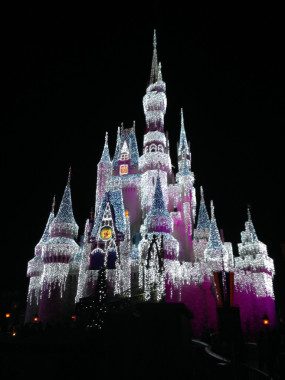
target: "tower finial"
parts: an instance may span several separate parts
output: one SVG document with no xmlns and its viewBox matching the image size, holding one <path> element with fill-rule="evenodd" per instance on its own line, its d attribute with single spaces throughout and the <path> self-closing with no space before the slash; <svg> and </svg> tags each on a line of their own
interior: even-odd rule
<svg viewBox="0 0 285 380">
<path fill-rule="evenodd" d="M 248 220 L 251 221 L 252 220 L 251 215 L 250 205 L 247 205 L 247 212 Z"/>
<path fill-rule="evenodd" d="M 184 124 L 184 119 L 183 108 L 181 108 L 181 130 L 182 128 L 185 129 Z"/>
<path fill-rule="evenodd" d="M 203 188 L 204 187 L 200 186 L 200 194 L 201 200 L 205 201 L 204 200 L 204 193 Z"/>
<path fill-rule="evenodd" d="M 157 45 L 156 34 L 156 29 L 154 29 L 153 40 L 153 47 L 155 50 Z"/>
<path fill-rule="evenodd" d="M 67 185 L 70 185 L 71 179 L 71 175 L 72 171 L 71 170 L 71 165 L 69 168 L 68 178 Z"/>
<path fill-rule="evenodd" d="M 54 213 L 55 211 L 55 196 L 54 194 L 53 198 L 51 212 Z"/>
<path fill-rule="evenodd" d="M 105 137 L 105 144 L 108 144 L 108 132 L 106 132 Z"/>
<path fill-rule="evenodd" d="M 156 82 L 158 78 L 158 67 L 157 50 L 157 45 L 156 30 L 154 30 L 153 41 L 153 53 L 151 69 L 150 84 L 152 84 Z"/>
<path fill-rule="evenodd" d="M 211 220 L 215 218 L 214 209 L 213 199 L 212 201 L 211 199 Z"/>
</svg>

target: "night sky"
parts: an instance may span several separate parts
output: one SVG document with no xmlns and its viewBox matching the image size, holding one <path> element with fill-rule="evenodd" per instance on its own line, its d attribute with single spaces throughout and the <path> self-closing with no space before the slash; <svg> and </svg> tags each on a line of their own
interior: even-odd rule
<svg viewBox="0 0 285 380">
<path fill-rule="evenodd" d="M 43 231 L 54 193 L 59 203 L 67 179 L 68 167 L 72 165 L 72 192 L 75 217 L 81 231 L 95 199 L 96 166 L 102 153 L 105 131 L 109 131 L 110 151 L 114 153 L 117 126 L 122 122 L 129 128 L 135 119 L 139 149 L 141 154 L 144 123 L 142 100 L 150 74 L 153 29 L 157 28 L 158 56 L 162 63 L 162 74 L 167 86 L 168 107 L 164 126 L 169 132 L 173 163 L 176 167 L 176 146 L 178 139 L 181 106 L 183 107 L 187 134 L 191 144 L 192 164 L 197 186 L 203 185 L 207 201 L 214 200 L 219 228 L 223 228 L 226 241 L 239 242 L 246 215 L 246 205 L 251 204 L 253 218 L 259 238 L 269 246 L 271 256 L 280 264 L 279 244 L 284 241 L 284 191 L 283 176 L 284 140 L 282 134 L 285 122 L 284 70 L 284 23 L 281 9 L 254 7 L 225 8 L 214 4 L 209 7 L 191 6 L 187 9 L 175 2 L 171 6 L 162 1 L 154 1 L 149 4 L 114 5 L 110 3 L 96 7 L 71 6 L 51 8 L 10 7 L 2 10 L 1 73 L 2 106 L 1 123 L 1 291 L 16 290 L 25 295 L 27 289 L 26 266 Z"/>
</svg>

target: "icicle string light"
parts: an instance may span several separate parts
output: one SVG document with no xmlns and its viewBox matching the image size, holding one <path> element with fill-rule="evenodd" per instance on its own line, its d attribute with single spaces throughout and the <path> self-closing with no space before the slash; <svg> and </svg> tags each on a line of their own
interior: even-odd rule
<svg viewBox="0 0 285 380">
<path fill-rule="evenodd" d="M 30 279 L 28 292 L 26 321 L 30 321 L 33 313 L 38 312 L 42 321 L 49 322 L 49 316 L 58 312 L 57 318 L 59 322 L 62 310 L 86 297 L 97 295 L 98 305 L 89 327 L 103 328 L 106 295 L 156 302 L 183 302 L 193 313 L 192 325 L 194 334 L 200 336 L 206 331 L 217 329 L 217 299 L 222 298 L 218 293 L 217 278 L 221 276 L 221 289 L 227 294 L 227 276 L 233 272 L 234 284 L 233 305 L 240 307 L 241 321 L 244 331 L 257 332 L 261 316 L 265 313 L 274 321 L 274 293 L 273 289 L 274 263 L 268 254 L 266 245 L 258 239 L 249 208 L 244 230 L 241 234 L 241 241 L 238 245 L 238 256 L 234 257 L 232 244 L 221 239 L 215 214 L 213 202 L 211 202 L 211 219 L 209 216 L 202 186 L 200 190 L 200 202 L 196 218 L 196 201 L 195 178 L 191 168 L 191 152 L 186 133 L 187 127 L 182 108 L 180 114 L 180 132 L 177 150 L 178 166 L 175 174 L 170 155 L 169 139 L 164 127 L 164 118 L 167 106 L 166 85 L 162 77 L 161 66 L 158 62 L 156 32 L 154 32 L 150 81 L 143 99 L 143 107 L 146 124 L 142 150 L 139 156 L 134 122 L 132 128 L 125 128 L 122 123 L 118 129 L 115 153 L 111 162 L 107 132 L 100 162 L 97 166 L 97 178 L 94 214 L 86 221 L 84 233 L 77 245 L 78 227 L 74 218 L 71 197 L 71 171 L 56 217 L 53 206 L 42 236 L 35 248 L 35 256 L 28 262 L 27 275 Z"/>
</svg>

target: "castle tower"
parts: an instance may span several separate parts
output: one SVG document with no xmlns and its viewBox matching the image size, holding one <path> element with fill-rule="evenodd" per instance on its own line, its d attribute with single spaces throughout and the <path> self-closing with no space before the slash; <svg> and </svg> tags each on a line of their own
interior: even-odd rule
<svg viewBox="0 0 285 380">
<path fill-rule="evenodd" d="M 194 175 L 191 171 L 191 157 L 189 145 L 187 141 L 184 123 L 183 109 L 181 109 L 181 122 L 180 137 L 178 149 L 178 167 L 179 169 L 176 178 L 179 195 L 179 201 L 176 205 L 175 212 L 179 214 L 174 214 L 175 221 L 174 236 L 180 241 L 180 260 L 187 261 L 194 261 L 193 246 L 192 242 L 193 228 L 195 218 L 196 206 L 196 198 L 194 184 Z"/>
<path fill-rule="evenodd" d="M 141 204 L 144 218 L 152 205 L 156 182 L 158 169 L 165 205 L 168 206 L 168 196 L 167 183 L 172 171 L 170 158 L 167 145 L 166 136 L 164 130 L 164 116 L 166 111 L 167 101 L 165 93 L 166 86 L 162 79 L 161 68 L 157 61 L 156 36 L 154 31 L 153 50 L 153 55 L 150 82 L 143 100 L 143 104 L 146 123 L 146 131 L 144 136 L 143 149 L 143 153 L 139 161 L 139 169 L 142 174 L 141 181 Z"/>
<path fill-rule="evenodd" d="M 193 242 L 195 257 L 195 261 L 204 261 L 204 253 L 208 243 L 210 228 L 210 221 L 207 210 L 204 198 L 204 194 L 202 186 L 200 188 L 200 203 L 196 227 L 194 231 L 194 238 Z"/>
<path fill-rule="evenodd" d="M 222 242 L 215 217 L 213 201 L 211 201 L 211 217 L 209 237 L 208 243 L 204 253 L 204 260 L 208 263 L 211 270 L 215 271 L 219 271 L 224 269 L 225 263 L 225 257 L 228 254 Z"/>
<path fill-rule="evenodd" d="M 103 198 L 107 189 L 108 182 L 112 174 L 112 163 L 110 157 L 108 143 L 108 133 L 106 132 L 105 138 L 105 142 L 101 158 L 98 164 L 97 165 L 97 173 L 96 192 L 95 211 L 95 215 L 97 215 L 97 213 Z"/>
<path fill-rule="evenodd" d="M 273 285 L 274 269 L 274 265 L 273 261 L 268 255 L 267 250 L 267 246 L 258 239 L 251 216 L 250 210 L 248 208 L 248 219 L 245 223 L 245 231 L 241 233 L 241 243 L 238 244 L 239 256 L 235 258 L 235 302 L 240 308 L 241 317 L 242 321 L 242 325 L 244 332 L 253 334 L 260 330 L 262 319 L 265 315 L 269 318 L 271 326 L 274 327 L 275 321 L 275 306 Z"/>
<path fill-rule="evenodd" d="M 131 229 L 131 236 L 139 232 L 141 221 L 140 192 L 140 176 L 138 166 L 139 156 L 135 131 L 135 121 L 132 128 L 124 129 L 123 124 L 120 131 L 118 128 L 116 149 L 113 161 L 113 175 L 121 177 L 122 191 L 125 209 L 128 213 Z"/>
<path fill-rule="evenodd" d="M 54 218 L 55 197 L 53 201 L 52 207 L 45 229 L 41 238 L 37 245 L 35 247 L 35 254 L 33 259 L 28 262 L 27 275 L 30 279 L 27 300 L 27 305 L 25 319 L 25 323 L 31 322 L 33 317 L 39 313 L 39 304 L 41 296 L 41 278 L 44 266 L 41 256 L 45 245 L 49 238 L 50 237 L 49 232 L 50 226 Z"/>
<path fill-rule="evenodd" d="M 78 226 L 74 218 L 72 206 L 70 183 L 71 175 L 71 171 L 69 171 L 68 179 L 57 215 L 50 224 L 49 232 L 50 236 L 45 244 L 41 255 L 44 265 L 41 281 L 41 298 L 39 311 L 40 319 L 45 323 L 54 323 L 69 319 L 73 311 L 74 297 L 72 301 L 69 286 L 69 277 L 70 263 L 79 249 L 78 245 L 75 241 L 78 233 Z"/>
<path fill-rule="evenodd" d="M 151 298 L 153 292 L 155 293 L 154 298 L 159 301 L 163 296 L 169 297 L 168 293 L 172 292 L 173 280 L 170 276 L 175 272 L 174 267 L 178 264 L 179 242 L 172 236 L 173 228 L 173 222 L 171 216 L 166 207 L 163 196 L 160 176 L 158 173 L 156 183 L 152 206 L 147 215 L 145 221 L 146 234 L 139 244 L 139 252 L 142 264 L 140 267 L 140 285 L 144 288 L 145 300 Z"/>
<path fill-rule="evenodd" d="M 84 274 L 80 272 L 80 297 L 94 296 L 97 282 L 98 272 L 102 267 L 106 267 L 107 271 L 108 291 L 109 294 L 114 294 L 116 287 L 116 271 L 117 263 L 120 259 L 120 244 L 125 241 L 126 233 L 126 220 L 125 211 L 122 193 L 122 182 L 120 177 L 114 176 L 109 179 L 106 193 L 105 193 L 97 212 L 91 232 L 89 240 L 91 244 L 87 246 L 85 250 L 83 268 L 85 272 Z M 76 296 L 77 300 L 79 295 Z"/>
</svg>

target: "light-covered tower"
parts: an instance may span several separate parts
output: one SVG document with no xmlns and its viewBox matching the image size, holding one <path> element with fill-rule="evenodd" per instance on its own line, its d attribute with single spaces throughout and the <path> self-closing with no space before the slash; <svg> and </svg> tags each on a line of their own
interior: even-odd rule
<svg viewBox="0 0 285 380">
<path fill-rule="evenodd" d="M 97 174 L 96 191 L 95 212 L 95 216 L 96 216 L 103 198 L 107 190 L 108 182 L 112 174 L 112 163 L 110 157 L 109 149 L 108 144 L 108 132 L 106 132 L 105 138 L 105 142 L 101 158 L 98 164 L 97 165 Z"/>
<path fill-rule="evenodd" d="M 131 229 L 131 236 L 139 232 L 141 221 L 140 192 L 140 175 L 138 166 L 139 156 L 135 131 L 135 122 L 133 122 L 133 128 L 124 128 L 123 125 L 118 129 L 116 149 L 113 161 L 113 175 L 120 177 L 122 186 L 122 191 L 125 209 L 129 217 Z"/>
<path fill-rule="evenodd" d="M 245 223 L 245 230 L 241 234 L 241 243 L 238 244 L 239 256 L 235 258 L 235 302 L 240 307 L 242 323 L 245 332 L 254 333 L 260 329 L 262 323 L 262 319 L 265 315 L 270 321 L 271 326 L 275 326 L 275 307 L 273 283 L 274 272 L 274 264 L 272 258 L 268 257 L 267 246 L 258 239 L 253 223 L 250 211 L 248 208 L 248 219 Z"/>
<path fill-rule="evenodd" d="M 204 257 L 205 261 L 209 264 L 209 268 L 216 271 L 223 270 L 225 265 L 225 257 L 228 253 L 224 246 L 219 233 L 215 216 L 214 209 L 213 201 L 211 201 L 211 217 L 209 237 L 207 246 L 204 253 Z"/>
<path fill-rule="evenodd" d="M 27 275 L 30 279 L 27 300 L 27 305 L 25 319 L 25 323 L 31 322 L 34 316 L 39 314 L 39 304 L 41 296 L 41 278 L 44 266 L 41 255 L 48 240 L 50 236 L 49 232 L 50 226 L 54 218 L 55 197 L 53 200 L 52 206 L 45 229 L 41 238 L 37 245 L 35 246 L 34 257 L 28 262 Z"/>
<path fill-rule="evenodd" d="M 140 285 L 144 290 L 145 299 L 150 299 L 153 292 L 155 300 L 159 300 L 163 297 L 169 298 L 171 296 L 168 293 L 172 292 L 173 282 L 173 278 L 170 278 L 175 271 L 174 269 L 178 264 L 179 242 L 172 236 L 173 228 L 173 222 L 170 214 L 166 207 L 163 196 L 161 182 L 159 174 L 157 174 L 156 186 L 152 205 L 146 217 L 145 223 L 146 233 L 139 244 L 139 253 L 141 260 L 140 272 L 139 276 L 140 280 Z"/>
<path fill-rule="evenodd" d="M 200 188 L 200 203 L 196 227 L 194 231 L 194 238 L 193 242 L 195 261 L 204 261 L 204 253 L 208 243 L 210 228 L 210 221 L 204 198 L 204 194 L 202 186 Z"/>
<path fill-rule="evenodd" d="M 70 183 L 71 175 L 71 171 L 69 171 L 68 179 L 57 215 L 50 224 L 49 232 L 50 236 L 45 244 L 41 255 L 44 265 L 41 281 L 41 298 L 39 311 L 40 319 L 45 323 L 54 323 L 68 319 L 73 311 L 74 301 L 75 295 L 70 294 L 70 286 L 69 279 L 70 263 L 80 248 L 75 241 L 78 233 L 78 226 L 74 218 L 72 206 Z"/>
<path fill-rule="evenodd" d="M 143 149 L 143 153 L 139 161 L 139 169 L 142 174 L 141 181 L 141 199 L 143 214 L 145 217 L 152 204 L 155 187 L 156 186 L 157 172 L 159 169 L 159 173 L 165 205 L 168 206 L 168 195 L 167 184 L 172 170 L 170 157 L 168 151 L 166 136 L 164 130 L 164 117 L 167 105 L 167 101 L 165 92 L 166 88 L 165 82 L 162 80 L 161 67 L 157 60 L 156 35 L 154 31 L 153 50 L 153 55 L 150 82 L 143 100 L 143 104 L 146 123 L 146 131 L 144 136 Z"/>
<path fill-rule="evenodd" d="M 177 187 L 179 196 L 177 202 L 172 202 L 176 210 L 172 210 L 179 213 L 177 214 L 173 214 L 175 221 L 174 236 L 180 241 L 180 260 L 189 261 L 194 261 L 193 246 L 192 240 L 193 238 L 193 231 L 196 209 L 196 197 L 194 185 L 194 175 L 191 169 L 191 157 L 189 145 L 187 141 L 184 123 L 183 109 L 181 109 L 181 121 L 180 138 L 178 148 L 178 172 L 176 176 Z M 170 186 L 170 195 L 172 195 Z"/>
</svg>

